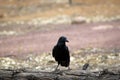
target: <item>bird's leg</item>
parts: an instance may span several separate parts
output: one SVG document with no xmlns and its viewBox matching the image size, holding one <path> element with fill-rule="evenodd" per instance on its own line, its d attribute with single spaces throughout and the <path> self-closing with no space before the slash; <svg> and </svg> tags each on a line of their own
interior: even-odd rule
<svg viewBox="0 0 120 80">
<path fill-rule="evenodd" d="M 60 64 L 58 64 L 55 70 L 56 71 L 58 69 L 59 65 Z"/>
</svg>

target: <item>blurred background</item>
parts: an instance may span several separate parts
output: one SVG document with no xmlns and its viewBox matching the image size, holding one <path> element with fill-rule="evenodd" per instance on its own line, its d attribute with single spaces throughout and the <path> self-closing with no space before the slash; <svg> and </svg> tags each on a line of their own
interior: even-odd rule
<svg viewBox="0 0 120 80">
<path fill-rule="evenodd" d="M 66 36 L 70 42 L 66 44 L 69 48 L 71 56 L 71 63 L 70 67 L 74 69 L 81 68 L 85 63 L 89 63 L 90 65 L 89 70 L 98 70 L 110 67 L 120 67 L 120 12 L 120 1 L 118 0 L 0 0 L 0 69 L 13 69 L 26 68 L 53 71 L 56 66 L 57 65 L 53 58 L 51 54 L 53 46 L 57 43 L 58 38 L 61 36 Z"/>
</svg>

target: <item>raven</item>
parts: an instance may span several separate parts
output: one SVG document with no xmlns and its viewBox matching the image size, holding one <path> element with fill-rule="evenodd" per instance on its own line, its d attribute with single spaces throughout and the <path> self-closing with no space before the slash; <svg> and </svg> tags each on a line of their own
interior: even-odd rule
<svg viewBox="0 0 120 80">
<path fill-rule="evenodd" d="M 55 45 L 52 51 L 52 55 L 55 59 L 55 62 L 56 60 L 58 64 L 55 70 L 58 70 L 56 69 L 60 66 L 59 65 L 66 67 L 68 67 L 69 70 L 70 68 L 69 69 L 70 60 L 69 49 L 68 48 L 65 43 L 65 42 L 69 42 L 66 37 L 62 36 L 58 39 L 58 41 L 56 45 Z"/>
</svg>

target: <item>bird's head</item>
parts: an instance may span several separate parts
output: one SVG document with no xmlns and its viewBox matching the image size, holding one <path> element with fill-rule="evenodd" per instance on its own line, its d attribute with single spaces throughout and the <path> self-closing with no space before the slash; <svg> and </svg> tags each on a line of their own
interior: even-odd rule
<svg viewBox="0 0 120 80">
<path fill-rule="evenodd" d="M 58 43 L 62 43 L 69 42 L 65 36 L 61 36 L 58 41 Z"/>
</svg>

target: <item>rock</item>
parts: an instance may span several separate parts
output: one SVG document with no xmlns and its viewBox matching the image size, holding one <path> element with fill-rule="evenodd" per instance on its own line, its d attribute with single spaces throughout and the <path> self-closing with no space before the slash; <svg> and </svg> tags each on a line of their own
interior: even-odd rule
<svg viewBox="0 0 120 80">
<path fill-rule="evenodd" d="M 56 72 L 46 72 L 38 71 L 28 70 L 20 71 L 20 72 L 13 75 L 14 70 L 7 70 L 3 69 L 5 70 L 0 70 L 0 80 L 119 80 L 119 77 L 120 73 L 110 74 L 114 72 L 108 70 L 108 69 L 101 71 L 94 72 L 90 71 L 76 70 L 64 70 Z M 100 75 L 101 73 L 102 71 L 102 75 Z"/>
</svg>

